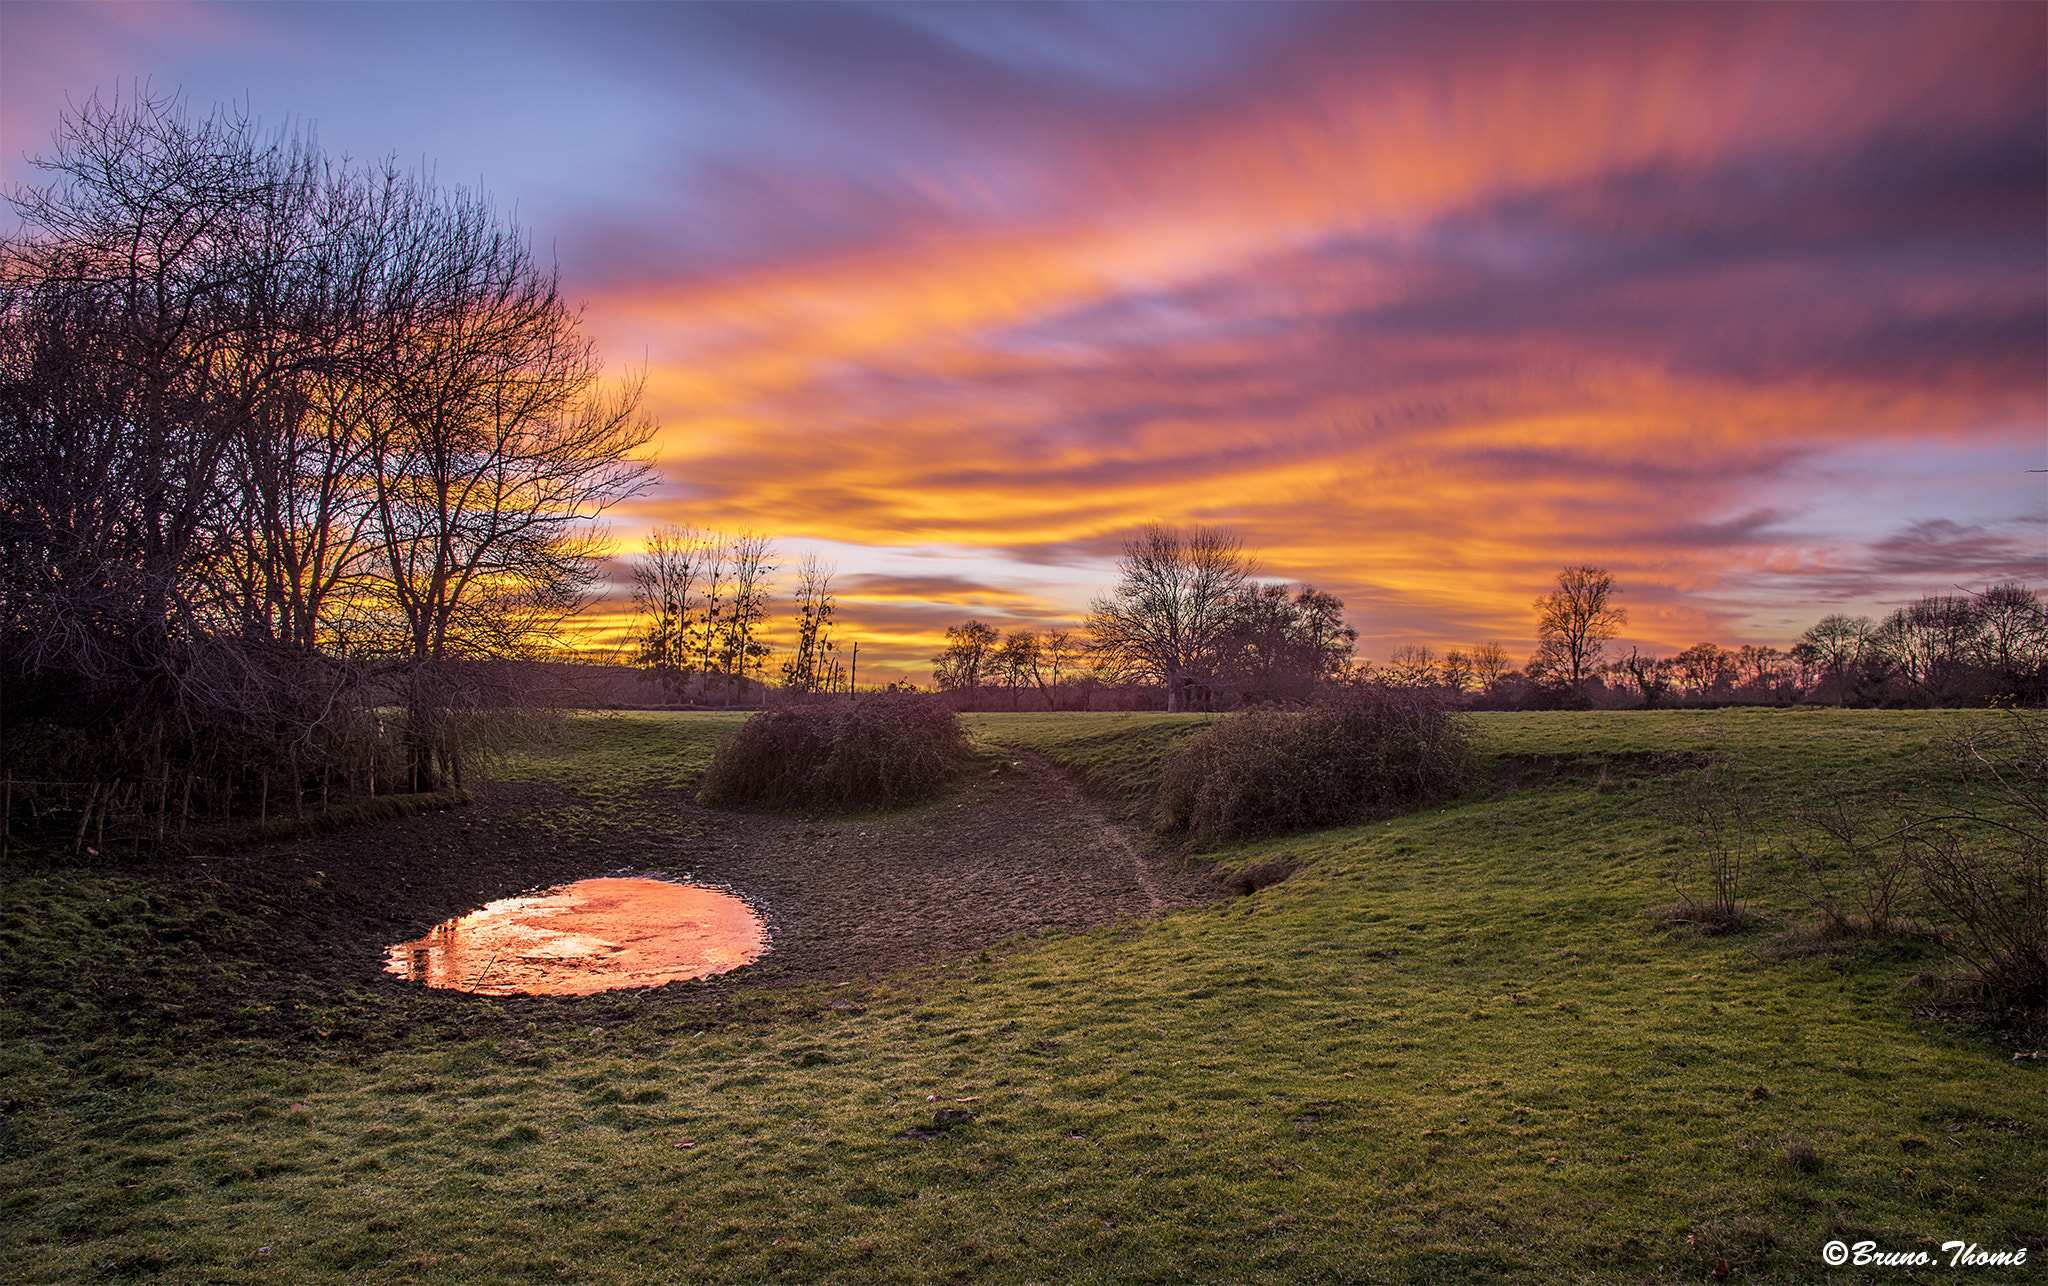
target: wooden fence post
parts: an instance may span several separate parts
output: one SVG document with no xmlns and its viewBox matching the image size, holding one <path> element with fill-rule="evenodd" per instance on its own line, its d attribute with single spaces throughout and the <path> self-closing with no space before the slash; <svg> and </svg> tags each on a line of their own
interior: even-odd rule
<svg viewBox="0 0 2048 1286">
<path fill-rule="evenodd" d="M 88 783 L 88 793 L 74 841 L 74 856 L 82 851 L 84 838 L 91 820 L 93 803 L 98 791 L 98 783 Z"/>
</svg>

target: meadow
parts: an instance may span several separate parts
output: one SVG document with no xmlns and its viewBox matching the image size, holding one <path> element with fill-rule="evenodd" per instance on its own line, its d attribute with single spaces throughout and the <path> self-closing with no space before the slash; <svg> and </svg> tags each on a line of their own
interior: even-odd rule
<svg viewBox="0 0 2048 1286">
<path fill-rule="evenodd" d="M 729 982 L 715 1006 L 689 987 L 529 1006 L 457 997 L 417 1019 L 393 983 L 298 1000 L 302 1015 L 259 1014 L 259 973 L 230 944 L 282 928 L 272 906 L 232 895 L 235 864 L 291 862 L 288 849 L 217 856 L 222 885 L 164 881 L 151 865 L 0 872 L 0 1261 L 17 1283 L 669 1282 L 1698 1282 L 1722 1264 L 1736 1281 L 1901 1281 L 1948 1273 L 1944 1242 L 2029 1252 L 2025 1265 L 1974 1269 L 1975 1281 L 2031 1281 L 2048 1249 L 2048 1087 L 2035 1032 L 1988 1020 L 1951 985 L 1956 966 L 1931 934 L 1817 942 L 1803 873 L 1781 841 L 1796 800 L 1821 783 L 1943 791 L 1941 739 L 1988 713 L 1757 711 L 1473 715 L 1482 771 L 1467 794 L 1439 809 L 1179 858 L 1223 872 L 1278 859 L 1298 868 L 1281 884 L 1161 915 L 1017 938 L 836 981 Z M 533 842 L 672 827 L 656 802 L 696 780 L 731 715 L 593 717 L 502 767 L 501 790 L 547 788 Z M 946 798 L 909 814 L 966 818 L 1006 785 L 991 766 L 1032 759 L 1079 782 L 1112 815 L 1135 820 L 1171 746 L 1211 716 L 979 715 L 965 718 L 981 761 Z M 1707 765 L 1767 820 L 1748 930 L 1707 936 L 1644 913 L 1673 903 L 1695 841 L 1670 811 L 1685 783 Z M 1826 1267 L 1830 1239 L 1933 1258 L 1932 1268 Z M 939 1110 L 971 1112 L 966 1123 L 934 1129 Z"/>
</svg>

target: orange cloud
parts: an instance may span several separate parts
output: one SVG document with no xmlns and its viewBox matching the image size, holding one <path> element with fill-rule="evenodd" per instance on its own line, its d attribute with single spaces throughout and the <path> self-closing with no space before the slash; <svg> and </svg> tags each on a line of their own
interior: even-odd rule
<svg viewBox="0 0 2048 1286">
<path fill-rule="evenodd" d="M 1530 599 L 1562 563 L 1600 562 L 1639 590 L 1645 640 L 1678 647 L 1702 630 L 1756 631 L 1759 614 L 1728 587 L 1766 570 L 1781 582 L 1889 529 L 1875 512 L 1854 531 L 1801 529 L 1799 489 L 1845 450 L 1886 443 L 2022 452 L 2043 423 L 2039 152 L 2005 142 L 2016 120 L 2038 136 L 2039 51 L 2014 48 L 2014 14 L 1933 7 L 1851 22 L 1840 10 L 1602 10 L 1614 28 L 1515 10 L 1506 35 L 1444 61 L 1353 65 L 1356 43 L 1290 53 L 1281 77 L 1192 120 L 1133 116 L 1066 140 L 1040 212 L 919 227 L 901 242 L 612 292 L 592 307 L 607 345 L 651 344 L 662 464 L 678 491 L 646 511 L 878 548 L 983 548 L 992 562 L 1100 565 L 1142 521 L 1226 523 L 1242 532 L 1277 576 L 1332 588 L 1351 603 L 1370 642 L 1528 639 Z M 895 625 L 903 649 L 933 646 L 934 631 Z M 2008 567 L 2010 551 L 1957 572 Z"/>
</svg>

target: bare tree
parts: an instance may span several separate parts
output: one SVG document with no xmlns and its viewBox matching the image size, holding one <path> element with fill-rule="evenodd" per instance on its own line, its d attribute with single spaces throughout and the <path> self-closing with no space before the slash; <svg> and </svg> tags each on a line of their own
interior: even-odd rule
<svg viewBox="0 0 2048 1286">
<path fill-rule="evenodd" d="M 1659 706 L 1671 685 L 1674 663 L 1670 658 L 1642 657 L 1637 648 L 1632 647 L 1629 657 L 1619 663 L 1627 674 L 1642 698 L 1646 709 L 1654 709 Z"/>
<path fill-rule="evenodd" d="M 1973 596 L 1979 623 L 1977 646 L 1980 660 L 2000 674 L 2019 675 L 2039 668 L 2048 658 L 2048 614 L 2039 595 L 2029 587 L 2015 582 L 1992 586 Z"/>
<path fill-rule="evenodd" d="M 666 525 L 654 528 L 647 539 L 643 555 L 635 561 L 633 600 L 643 623 L 636 639 L 635 661 L 654 670 L 665 686 L 678 695 L 686 691 L 689 681 L 696 673 L 700 650 L 697 635 L 702 605 L 699 589 L 711 541 L 705 533 L 689 527 Z"/>
<path fill-rule="evenodd" d="M 562 622 L 582 606 L 600 546 L 589 520 L 643 487 L 648 467 L 635 456 L 654 428 L 637 414 L 638 384 L 608 387 L 552 272 L 539 269 L 520 235 L 476 195 L 425 191 L 401 240 L 398 271 L 407 285 L 390 311 L 401 338 L 378 355 L 390 397 L 377 427 L 369 467 L 381 544 L 380 584 L 390 625 L 382 648 L 403 667 L 414 775 L 424 784 L 438 779 L 429 757 L 447 699 L 448 660 L 533 655 L 551 643 Z"/>
<path fill-rule="evenodd" d="M 1443 685 L 1455 693 L 1462 693 L 1470 686 L 1473 676 L 1472 658 L 1460 649 L 1449 649 L 1443 656 L 1441 674 Z"/>
<path fill-rule="evenodd" d="M 1768 687 L 1774 679 L 1780 678 L 1778 667 L 1786 655 L 1775 647 L 1744 644 L 1736 649 L 1735 656 L 1741 683 L 1760 691 Z"/>
<path fill-rule="evenodd" d="M 1085 651 L 1067 630 L 1047 631 L 1043 637 L 1041 651 L 1050 674 L 1051 692 L 1048 700 L 1055 700 L 1064 676 L 1078 673 Z"/>
<path fill-rule="evenodd" d="M 1709 642 L 1702 642 L 1680 652 L 1672 658 L 1673 667 L 1687 687 L 1696 695 L 1704 698 L 1727 689 L 1740 677 L 1736 654 Z"/>
<path fill-rule="evenodd" d="M 787 690 L 809 692 L 825 690 L 836 672 L 836 663 L 831 656 L 837 646 L 830 636 L 838 605 L 831 589 L 835 566 L 814 553 L 808 553 L 798 562 L 795 598 L 797 641 L 795 652 L 782 666 L 783 683 Z"/>
<path fill-rule="evenodd" d="M 443 663 L 531 653 L 550 639 L 592 575 L 591 519 L 637 487 L 646 469 L 632 454 L 652 432 L 635 414 L 638 389 L 601 387 L 592 351 L 550 273 L 539 270 L 519 235 L 480 198 L 440 190 L 392 169 L 324 161 L 308 142 L 286 133 L 260 136 L 244 115 L 218 110 L 195 118 L 177 99 L 91 100 L 61 125 L 50 183 L 13 196 L 25 232 L 0 249 L 0 523 L 5 523 L 0 651 L 14 692 L 72 706 L 74 718 L 131 719 L 152 710 L 212 731 L 236 723 L 251 743 L 332 713 L 334 678 L 374 660 L 407 691 L 414 779 L 437 779 L 427 748 L 447 700 L 470 700 L 482 672 Z M 77 715 L 77 697 L 90 693 L 104 716 Z"/>
<path fill-rule="evenodd" d="M 1433 687 L 1440 682 L 1442 675 L 1441 661 L 1432 649 L 1425 645 L 1405 644 L 1393 649 L 1389 661 L 1394 681 L 1408 686 Z"/>
<path fill-rule="evenodd" d="M 1968 595 L 1930 595 L 1889 614 L 1870 635 L 1870 644 L 1906 679 L 1937 700 L 1961 694 L 1964 668 L 1976 650 L 1981 624 L 1974 604 Z"/>
<path fill-rule="evenodd" d="M 0 246 L 1 486 L 7 583 L 4 628 L 17 710 L 26 690 L 165 707 L 182 699 L 180 657 L 216 624 L 236 488 L 227 463 L 237 438 L 259 416 L 277 375 L 309 357 L 286 323 L 315 166 L 296 138 L 258 139 L 244 117 L 223 111 L 195 120 L 176 99 L 140 96 L 128 102 L 91 99 L 61 124 L 55 154 L 35 162 L 52 180 L 12 195 L 24 232 Z"/>
<path fill-rule="evenodd" d="M 1508 673 L 1511 668 L 1505 648 L 1498 642 L 1489 641 L 1475 646 L 1470 653 L 1471 670 L 1475 681 L 1482 687 L 1489 687 Z"/>
<path fill-rule="evenodd" d="M 1035 682 L 1043 696 L 1044 684 L 1042 676 L 1043 658 L 1041 639 L 1034 631 L 1016 630 L 1005 637 L 990 657 L 991 666 L 1011 695 L 1012 710 L 1019 707 L 1018 690 L 1027 682 Z"/>
<path fill-rule="evenodd" d="M 999 632 L 985 622 L 970 619 L 962 625 L 945 629 L 947 647 L 933 658 L 934 677 L 939 689 L 977 692 L 984 676 L 991 668 L 991 656 L 999 640 Z"/>
<path fill-rule="evenodd" d="M 1539 658 L 1545 667 L 1563 675 L 1574 692 L 1582 690 L 1585 679 L 1601 659 L 1605 643 L 1613 638 L 1619 626 L 1626 623 L 1626 610 L 1610 604 L 1611 597 L 1619 592 L 1610 573 L 1600 568 L 1583 565 L 1560 570 L 1557 589 L 1534 600 L 1538 615 Z"/>
<path fill-rule="evenodd" d="M 1822 674 L 1833 680 L 1838 705 L 1846 704 L 1851 675 L 1861 664 L 1870 645 L 1872 624 L 1868 617 L 1850 617 L 1840 614 L 1831 614 L 1823 618 L 1802 635 L 1802 644 L 1812 649 L 1813 662 Z"/>
<path fill-rule="evenodd" d="M 723 596 L 715 601 L 712 619 L 708 622 L 715 637 L 713 648 L 720 674 L 724 674 L 735 694 L 743 694 L 749 675 L 762 671 L 771 650 L 760 634 L 768 618 L 770 579 L 778 567 L 772 560 L 775 553 L 766 534 L 742 530 L 723 544 Z"/>
<path fill-rule="evenodd" d="M 1231 603 L 1255 571 L 1235 533 L 1201 526 L 1187 532 L 1152 524 L 1126 543 L 1118 568 L 1120 579 L 1113 591 L 1092 601 L 1086 624 L 1099 665 L 1117 674 L 1154 680 L 1166 688 L 1169 712 L 1188 708 L 1191 687 L 1213 677 L 1220 648 L 1235 623 Z"/>
<path fill-rule="evenodd" d="M 1976 653 L 1978 663 L 1986 669 L 1992 697 L 2016 703 L 2039 704 L 2048 694 L 2048 611 L 2037 592 L 2020 583 L 2008 583 L 1989 587 L 1974 597 L 1980 624 Z"/>
</svg>

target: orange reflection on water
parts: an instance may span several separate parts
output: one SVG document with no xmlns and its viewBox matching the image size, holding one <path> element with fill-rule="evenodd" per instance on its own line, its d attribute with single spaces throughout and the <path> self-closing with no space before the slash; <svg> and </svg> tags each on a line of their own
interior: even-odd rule
<svg viewBox="0 0 2048 1286">
<path fill-rule="evenodd" d="M 563 887 L 491 902 L 479 910 L 442 923 L 423 937 L 388 948 L 386 971 L 430 986 L 484 994 L 585 994 L 719 974 L 753 961 L 768 949 L 766 930 L 760 916 L 737 897 L 716 889 L 649 879 L 608 877 L 582 880 Z"/>
</svg>

